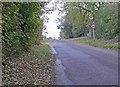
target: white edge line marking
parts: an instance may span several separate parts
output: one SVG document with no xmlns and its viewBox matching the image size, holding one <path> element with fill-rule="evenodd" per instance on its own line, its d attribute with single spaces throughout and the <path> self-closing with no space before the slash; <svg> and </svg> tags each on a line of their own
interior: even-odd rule
<svg viewBox="0 0 120 87">
<path fill-rule="evenodd" d="M 53 54 L 57 54 L 57 53 L 53 47 L 54 46 L 50 46 L 52 53 Z"/>
</svg>

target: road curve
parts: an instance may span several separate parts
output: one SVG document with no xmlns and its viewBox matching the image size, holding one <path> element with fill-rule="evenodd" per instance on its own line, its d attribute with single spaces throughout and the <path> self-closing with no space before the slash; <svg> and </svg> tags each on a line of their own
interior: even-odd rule
<svg viewBox="0 0 120 87">
<path fill-rule="evenodd" d="M 118 52 L 116 51 L 109 50 L 101 48 L 89 46 L 87 45 L 77 44 L 65 41 L 51 41 L 50 46 L 52 46 L 55 50 L 57 54 L 56 57 L 56 65 L 57 70 L 56 71 L 56 84 L 59 85 L 118 85 Z"/>
</svg>

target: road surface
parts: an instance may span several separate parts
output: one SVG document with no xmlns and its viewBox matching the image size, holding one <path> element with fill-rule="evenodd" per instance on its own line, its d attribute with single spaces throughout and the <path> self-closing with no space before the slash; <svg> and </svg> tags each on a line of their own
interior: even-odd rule
<svg viewBox="0 0 120 87">
<path fill-rule="evenodd" d="M 113 51 L 101 48 L 94 47 L 86 45 L 78 44 L 73 43 L 65 41 L 52 41 L 50 44 L 51 47 L 53 52 L 56 56 L 56 85 L 118 85 L 118 53 L 117 51 Z"/>
</svg>

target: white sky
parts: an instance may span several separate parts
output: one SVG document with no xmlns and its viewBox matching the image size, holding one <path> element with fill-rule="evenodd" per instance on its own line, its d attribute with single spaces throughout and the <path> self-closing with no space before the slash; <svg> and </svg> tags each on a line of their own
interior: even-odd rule
<svg viewBox="0 0 120 87">
<path fill-rule="evenodd" d="M 57 18 L 61 18 L 63 16 L 58 14 L 59 12 L 59 10 L 57 9 L 55 10 L 50 14 L 45 13 L 44 15 L 48 17 L 49 19 L 48 23 L 44 23 L 45 26 L 46 24 L 46 30 L 47 28 L 46 32 L 47 30 L 48 34 L 44 34 L 43 32 L 43 35 L 46 35 L 47 37 L 51 37 L 55 38 L 53 37 L 57 38 L 60 37 L 60 31 L 62 30 L 58 29 L 57 28 L 58 23 L 56 21 Z M 53 3 L 58 0 L 53 0 L 46 6 L 44 7 L 51 8 L 49 7 L 53 7 L 56 6 L 51 3 Z M 58 3 L 56 7 L 60 8 L 61 5 L 63 6 L 63 4 L 59 4 Z"/>
<path fill-rule="evenodd" d="M 47 28 L 46 28 L 48 32 L 47 37 L 54 37 L 54 35 L 56 39 L 57 38 L 59 37 L 60 29 L 57 29 L 57 23 L 55 21 L 59 16 L 57 11 L 52 12 L 54 13 L 48 15 L 49 21 L 50 22 L 46 23 Z"/>
</svg>

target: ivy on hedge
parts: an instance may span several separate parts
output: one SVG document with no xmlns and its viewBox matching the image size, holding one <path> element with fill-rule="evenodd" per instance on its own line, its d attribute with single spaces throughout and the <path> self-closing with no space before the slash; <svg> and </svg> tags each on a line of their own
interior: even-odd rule
<svg viewBox="0 0 120 87">
<path fill-rule="evenodd" d="M 41 19 L 40 20 L 40 15 L 42 15 L 43 11 L 41 9 L 44 4 L 43 2 L 38 3 L 36 2 L 25 2 L 21 3 L 17 2 L 3 2 L 2 5 L 2 52 L 3 56 L 18 56 L 22 54 L 23 52 L 28 51 L 28 50 L 31 46 L 32 45 L 38 44 L 40 41 L 41 36 L 42 38 L 42 27 L 43 23 Z"/>
</svg>

